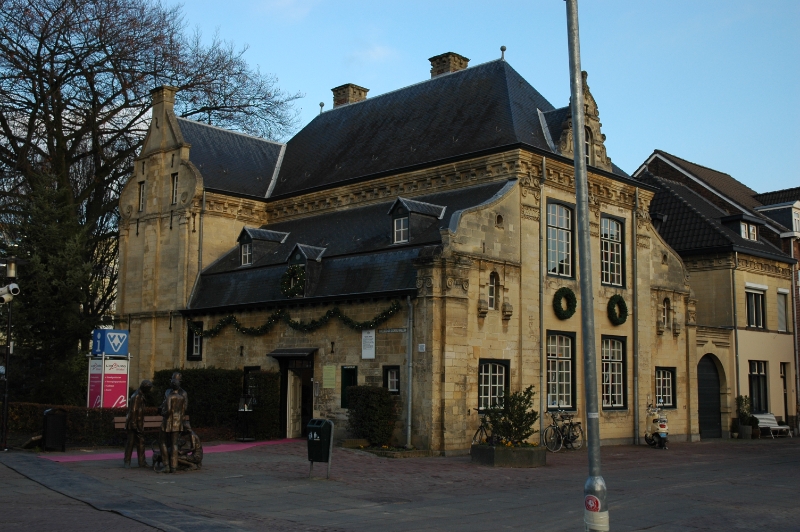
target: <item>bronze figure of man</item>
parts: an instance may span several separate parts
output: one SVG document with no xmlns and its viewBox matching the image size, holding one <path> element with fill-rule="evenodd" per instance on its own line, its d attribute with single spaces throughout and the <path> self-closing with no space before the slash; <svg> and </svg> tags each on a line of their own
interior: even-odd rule
<svg viewBox="0 0 800 532">
<path fill-rule="evenodd" d="M 197 434 L 191 428 L 189 420 L 184 420 L 184 430 L 180 443 L 180 447 L 178 455 L 178 463 L 180 468 L 191 470 L 198 469 L 202 466 L 203 452 L 202 444 Z"/>
<path fill-rule="evenodd" d="M 164 472 L 171 473 L 177 471 L 178 459 L 178 442 L 180 434 L 183 429 L 183 420 L 188 407 L 188 395 L 181 387 L 181 374 L 177 372 L 172 375 L 171 386 L 165 393 L 165 397 L 161 406 L 162 422 L 159 438 L 159 444 L 162 460 L 165 466 Z"/>
<path fill-rule="evenodd" d="M 138 389 L 129 397 L 125 426 L 127 433 L 127 440 L 124 457 L 124 467 L 130 468 L 134 443 L 136 444 L 137 450 L 138 463 L 139 467 L 147 467 L 145 452 L 144 423 L 144 417 L 146 402 L 146 396 L 150 391 L 152 387 L 151 381 L 147 380 L 143 380 Z"/>
</svg>

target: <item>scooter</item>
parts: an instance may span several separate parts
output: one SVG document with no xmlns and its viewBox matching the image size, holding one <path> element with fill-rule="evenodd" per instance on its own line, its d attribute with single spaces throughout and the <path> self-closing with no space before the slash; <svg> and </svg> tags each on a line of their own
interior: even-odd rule
<svg viewBox="0 0 800 532">
<path fill-rule="evenodd" d="M 647 409 L 648 418 L 651 422 L 647 424 L 645 435 L 645 440 L 648 445 L 652 447 L 658 446 L 661 449 L 667 449 L 668 439 L 668 423 L 666 415 L 661 407 L 648 404 Z"/>
</svg>

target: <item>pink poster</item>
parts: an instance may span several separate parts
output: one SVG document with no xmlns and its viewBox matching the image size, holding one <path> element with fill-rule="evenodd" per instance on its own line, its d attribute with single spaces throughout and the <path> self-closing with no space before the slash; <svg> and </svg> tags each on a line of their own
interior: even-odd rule
<svg viewBox="0 0 800 532">
<path fill-rule="evenodd" d="M 102 359 L 90 359 L 89 364 L 89 379 L 88 392 L 87 407 L 92 408 L 99 408 L 101 401 L 102 371 Z"/>
<path fill-rule="evenodd" d="M 105 367 L 103 391 L 103 408 L 124 408 L 127 406 L 128 386 L 128 360 L 122 359 L 105 359 Z"/>
</svg>

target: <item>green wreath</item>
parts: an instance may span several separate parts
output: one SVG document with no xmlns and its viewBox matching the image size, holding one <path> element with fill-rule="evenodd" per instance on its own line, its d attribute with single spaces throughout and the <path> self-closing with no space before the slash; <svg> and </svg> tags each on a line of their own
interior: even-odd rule
<svg viewBox="0 0 800 532">
<path fill-rule="evenodd" d="M 577 302 L 574 292 L 569 287 L 562 287 L 556 291 L 553 300 L 553 308 L 556 315 L 560 320 L 566 320 L 573 316 L 576 310 Z M 566 299 L 566 309 L 562 307 L 562 299 Z"/>
<path fill-rule="evenodd" d="M 281 278 L 280 283 L 280 287 L 282 294 L 288 298 L 292 298 L 303 294 L 305 285 L 305 268 L 301 265 L 290 265 Z M 295 284 L 291 284 L 293 280 Z"/>
<path fill-rule="evenodd" d="M 626 322 L 628 315 L 628 308 L 622 296 L 618 294 L 616 294 L 610 298 L 607 307 L 607 311 L 609 319 L 614 325 L 618 326 Z"/>
</svg>

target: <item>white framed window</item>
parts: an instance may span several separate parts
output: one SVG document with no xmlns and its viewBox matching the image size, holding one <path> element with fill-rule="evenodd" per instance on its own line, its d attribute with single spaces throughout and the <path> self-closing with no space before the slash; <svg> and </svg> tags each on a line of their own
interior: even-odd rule
<svg viewBox="0 0 800 532">
<path fill-rule="evenodd" d="M 601 219 L 601 282 L 605 284 L 610 284 L 616 286 L 622 286 L 623 282 L 623 239 L 622 224 L 615 220 L 605 217 Z"/>
<path fill-rule="evenodd" d="M 243 243 L 240 245 L 241 257 L 241 265 L 252 265 L 252 243 Z"/>
<path fill-rule="evenodd" d="M 547 229 L 548 240 L 547 245 L 548 273 L 559 276 L 572 277 L 572 210 L 560 204 L 548 204 Z"/>
<path fill-rule="evenodd" d="M 406 217 L 394 218 L 394 243 L 403 243 L 408 242 L 409 238 L 409 219 L 406 215 Z"/>
<path fill-rule="evenodd" d="M 489 279 L 489 283 L 487 288 L 488 308 L 492 310 L 499 308 L 498 302 L 499 288 L 499 275 L 495 272 L 491 272 Z"/>
<path fill-rule="evenodd" d="M 574 398 L 573 379 L 573 353 L 573 337 L 562 334 L 548 334 L 547 347 L 547 364 L 548 378 L 547 401 L 548 408 L 573 408 Z"/>
<path fill-rule="evenodd" d="M 756 225 L 744 222 L 740 222 L 741 237 L 750 240 L 757 241 L 757 229 Z"/>
<path fill-rule="evenodd" d="M 670 328 L 670 320 L 671 304 L 669 298 L 664 298 L 662 306 L 662 325 L 666 328 Z"/>
<path fill-rule="evenodd" d="M 750 390 L 752 413 L 758 413 L 768 412 L 767 371 L 767 361 L 751 361 L 749 363 L 749 386 Z"/>
<path fill-rule="evenodd" d="M 586 127 L 585 130 L 584 146 L 585 158 L 585 162 L 587 167 L 591 165 L 592 161 L 592 134 L 590 128 Z"/>
<path fill-rule="evenodd" d="M 396 395 L 400 393 L 400 366 L 384 366 L 384 387 L 392 394 Z"/>
<path fill-rule="evenodd" d="M 172 185 L 171 204 L 176 205 L 178 201 L 178 173 L 174 173 L 172 176 Z"/>
<path fill-rule="evenodd" d="M 793 213 L 793 230 L 796 232 L 800 232 L 800 211 L 794 210 Z"/>
<path fill-rule="evenodd" d="M 507 362 L 503 361 L 481 360 L 479 363 L 479 384 L 478 389 L 479 393 L 478 402 L 478 406 L 479 410 L 496 407 L 502 407 L 506 393 L 508 369 Z"/>
<path fill-rule="evenodd" d="M 621 339 L 611 338 L 603 338 L 601 344 L 602 374 L 602 400 L 604 409 L 625 408 L 625 353 L 624 344 Z"/>
<path fill-rule="evenodd" d="M 202 357 L 202 333 L 196 333 L 195 330 L 199 331 L 203 331 L 203 322 L 199 321 L 190 322 L 188 333 L 187 352 L 187 358 L 193 360 L 200 360 Z"/>
<path fill-rule="evenodd" d="M 778 331 L 784 332 L 788 332 L 788 322 L 787 318 L 788 312 L 788 294 L 784 293 L 777 293 L 777 301 Z"/>
<path fill-rule="evenodd" d="M 765 316 L 764 293 L 755 291 L 746 291 L 747 317 L 747 326 L 757 328 L 765 328 Z"/>
<path fill-rule="evenodd" d="M 139 204 L 138 211 L 142 213 L 145 209 L 146 201 L 146 197 L 145 182 L 139 182 Z"/>
<path fill-rule="evenodd" d="M 656 405 L 668 408 L 673 408 L 676 406 L 675 385 L 675 368 L 656 368 L 655 377 L 655 392 Z"/>
</svg>

